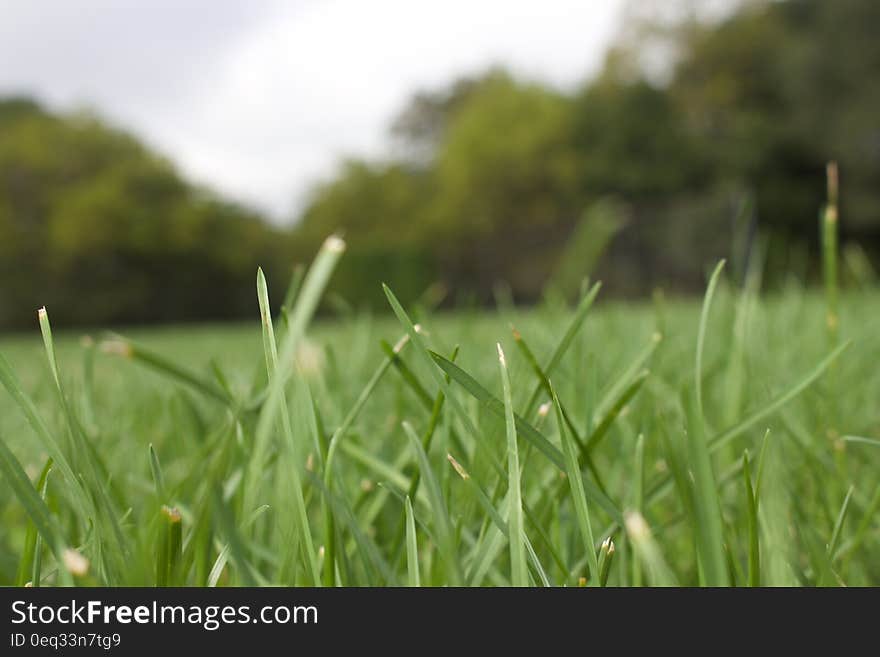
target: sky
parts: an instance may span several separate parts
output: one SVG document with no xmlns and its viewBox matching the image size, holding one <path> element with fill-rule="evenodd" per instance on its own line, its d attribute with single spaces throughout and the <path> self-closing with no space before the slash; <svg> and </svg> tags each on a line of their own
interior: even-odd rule
<svg viewBox="0 0 880 657">
<path fill-rule="evenodd" d="M 226 196 L 257 208 L 280 223 L 296 216 L 314 183 L 329 178 L 343 156 L 380 157 L 389 150 L 388 125 L 415 90 L 442 88 L 460 75 L 476 73 L 499 63 L 521 76 L 569 89 L 597 72 L 615 34 L 624 0 L 205 0 L 0 0 L 0 94 L 31 94 L 57 111 L 90 108 L 117 126 L 128 129 L 175 162 L 186 177 Z"/>
</svg>

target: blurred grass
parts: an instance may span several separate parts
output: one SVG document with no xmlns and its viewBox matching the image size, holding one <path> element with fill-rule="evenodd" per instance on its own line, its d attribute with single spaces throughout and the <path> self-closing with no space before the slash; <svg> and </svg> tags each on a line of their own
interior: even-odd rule
<svg viewBox="0 0 880 657">
<path fill-rule="evenodd" d="M 324 457 L 321 444 L 342 424 L 370 378 L 388 357 L 379 342 L 396 343 L 405 328 L 392 316 L 354 315 L 314 322 L 297 354 L 298 368 L 288 394 L 305 499 L 316 542 L 323 534 L 323 508 L 335 519 L 334 581 L 344 584 L 402 584 L 412 580 L 414 536 L 422 585 L 447 584 L 460 567 L 469 577 L 478 554 L 485 584 L 510 584 L 510 552 L 496 521 L 509 517 L 506 492 L 506 443 L 505 420 L 480 405 L 454 381 L 449 386 L 467 422 L 448 404 L 443 407 L 436 437 L 427 453 L 435 484 L 412 495 L 412 531 L 403 542 L 404 502 L 417 462 L 402 422 L 421 436 L 432 414 L 414 385 L 437 394 L 436 376 L 410 345 L 399 356 L 412 375 L 409 380 L 394 367 L 383 374 L 348 429 L 335 463 L 333 488 L 327 491 L 316 476 Z M 174 581 L 201 585 L 224 548 L 229 559 L 217 583 L 307 583 L 310 577 L 302 559 L 284 559 L 288 513 L 280 434 L 273 436 L 252 509 L 242 507 L 241 475 L 247 468 L 254 423 L 246 410 L 230 408 L 187 385 L 131 360 L 97 350 L 78 332 L 55 332 L 54 349 L 69 406 L 105 466 L 116 520 L 133 555 L 125 573 L 95 570 L 96 581 L 153 585 L 160 512 L 149 447 L 154 445 L 168 501 L 180 510 L 183 546 Z M 719 511 L 711 529 L 714 580 L 750 584 L 759 542 L 761 584 L 880 584 L 880 520 L 872 517 L 880 449 L 839 439 L 840 434 L 880 439 L 880 296 L 869 290 L 839 295 L 839 340 L 853 343 L 836 361 L 832 389 L 827 376 L 701 462 L 699 486 L 717 489 Z M 588 508 L 597 544 L 613 529 L 617 554 L 610 564 L 607 584 L 701 582 L 700 518 L 713 509 L 690 513 L 687 499 L 676 493 L 651 501 L 650 490 L 674 465 L 667 445 L 680 445 L 687 465 L 683 390 L 692 389 L 700 303 L 672 299 L 653 305 L 601 301 L 601 295 L 550 378 L 571 424 L 587 436 L 604 399 L 613 398 L 643 366 L 651 373 L 588 453 L 609 498 L 624 511 L 639 499 L 653 544 L 635 546 L 599 506 Z M 828 354 L 825 297 L 794 286 L 767 298 L 753 299 L 747 319 L 741 319 L 742 295 L 721 279 L 706 319 L 701 394 L 705 428 L 689 440 L 714 436 L 794 385 Z M 500 341 L 507 355 L 513 410 L 525 415 L 537 380 L 532 362 L 521 354 L 508 327 L 513 322 L 540 363 L 551 356 L 574 312 L 557 301 L 530 309 L 432 314 L 422 308 L 407 309 L 424 329 L 426 346 L 442 355 L 461 348 L 455 363 L 501 400 L 496 343 Z M 128 339 L 249 402 L 266 383 L 266 368 L 257 301 L 252 323 L 118 330 Z M 575 585 L 597 556 L 586 554 L 568 485 L 557 503 L 548 501 L 561 473 L 519 433 L 521 489 L 531 581 Z M 66 424 L 36 325 L 31 333 L 0 337 L 0 346 L 55 437 L 64 437 Z M 0 583 L 14 583 L 25 549 L 29 522 L 5 478 L 0 481 Z M 35 483 L 48 457 L 8 395 L 0 394 L 0 434 Z M 97 564 L 100 548 L 70 501 L 62 477 L 50 477 L 46 500 L 68 543 Z M 754 508 L 743 485 L 743 450 L 758 454 L 768 428 L 767 466 Z M 524 419 L 561 449 L 557 424 L 536 406 Z M 445 459 L 450 452 L 482 486 L 464 486 Z M 55 583 L 56 561 L 44 547 L 43 583 Z M 635 461 L 645 463 L 644 496 L 638 490 Z M 644 434 L 644 454 L 635 459 L 638 435 Z M 655 563 L 637 563 L 661 555 L 670 572 Z M 595 485 L 594 471 L 585 468 L 583 478 Z M 731 389 L 737 391 L 737 408 L 730 409 Z M 352 458 L 356 449 L 374 460 Z M 201 487 L 216 484 L 216 497 Z M 270 509 L 248 520 L 265 503 Z M 449 519 L 436 515 L 440 504 Z"/>
</svg>

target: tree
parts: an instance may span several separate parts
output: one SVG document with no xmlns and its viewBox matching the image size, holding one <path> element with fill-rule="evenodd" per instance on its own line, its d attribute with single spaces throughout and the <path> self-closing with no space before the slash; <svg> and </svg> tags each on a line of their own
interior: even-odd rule
<svg viewBox="0 0 880 657">
<path fill-rule="evenodd" d="M 435 280 L 437 275 L 424 221 L 424 212 L 432 197 L 432 176 L 405 163 L 372 164 L 357 160 L 348 160 L 333 180 L 315 189 L 299 224 L 294 230 L 293 235 L 300 251 L 313 252 L 328 234 L 343 234 L 349 246 L 347 255 L 341 262 L 335 275 L 331 289 L 351 301 L 382 307 L 386 303 L 381 288 L 381 282 L 393 283 L 397 296 L 406 302 L 415 299 Z"/>
<path fill-rule="evenodd" d="M 485 297 L 499 279 L 509 282 L 518 296 L 534 299 L 552 268 L 560 236 L 570 230 L 580 212 L 582 200 L 578 198 L 577 159 L 571 145 L 571 100 L 538 84 L 518 82 L 507 74 L 495 73 L 482 81 L 459 107 L 449 121 L 435 164 L 436 194 L 427 215 L 441 267 L 452 286 L 471 289 Z"/>
<path fill-rule="evenodd" d="M 253 309 L 252 277 L 258 263 L 277 271 L 276 233 L 254 213 L 222 201 L 184 181 L 168 161 L 150 152 L 129 134 L 109 127 L 89 114 L 53 115 L 28 99 L 0 100 L 0 326 L 24 326 L 32 322 L 34 308 L 45 303 L 58 323 L 106 323 L 238 316 Z"/>
</svg>

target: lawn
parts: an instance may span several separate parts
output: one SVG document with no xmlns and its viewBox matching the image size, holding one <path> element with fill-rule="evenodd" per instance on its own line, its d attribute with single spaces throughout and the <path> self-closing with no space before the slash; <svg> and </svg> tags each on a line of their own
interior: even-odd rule
<svg viewBox="0 0 880 657">
<path fill-rule="evenodd" d="M 721 272 L 706 299 L 615 302 L 587 293 L 577 305 L 552 298 L 535 307 L 436 313 L 418 306 L 379 316 L 357 312 L 308 320 L 322 287 L 318 270 L 283 314 L 274 313 L 274 340 L 261 320 L 256 291 L 252 323 L 120 330 L 118 335 L 59 331 L 47 342 L 55 352 L 57 384 L 36 319 L 33 332 L 0 338 L 0 352 L 8 361 L 0 391 L 0 441 L 4 445 L 0 483 L 0 584 L 213 585 L 646 585 L 880 585 L 880 478 L 880 367 L 880 295 L 869 289 L 841 294 L 838 331 L 828 330 L 826 295 L 794 284 L 766 296 L 733 284 Z M 271 291 L 275 309 L 284 291 Z"/>
</svg>

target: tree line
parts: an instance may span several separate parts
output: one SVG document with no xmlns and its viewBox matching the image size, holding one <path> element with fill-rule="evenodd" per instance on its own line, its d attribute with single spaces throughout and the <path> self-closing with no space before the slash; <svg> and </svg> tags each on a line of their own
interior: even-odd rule
<svg viewBox="0 0 880 657">
<path fill-rule="evenodd" d="M 334 291 L 351 305 L 383 305 L 380 282 L 388 282 L 402 299 L 410 301 L 446 289 L 445 303 L 489 302 L 501 291 L 520 302 L 533 302 L 551 286 L 569 294 L 587 273 L 603 279 L 608 293 L 637 296 L 659 287 L 686 292 L 702 287 L 706 263 L 725 255 L 740 272 L 759 259 L 770 285 L 792 270 L 808 281 L 816 272 L 817 212 L 824 200 L 826 161 L 839 162 L 844 262 L 865 276 L 880 251 L 880 43 L 880 4 L 867 0 L 789 0 L 782 2 L 748 2 L 722 21 L 635 22 L 608 53 L 602 73 L 570 92 L 494 69 L 455 81 L 446 88 L 416 93 L 390 126 L 393 156 L 380 160 L 346 159 L 332 178 L 315 188 L 292 227 L 276 228 L 257 213 L 185 181 L 171 163 L 93 115 L 58 115 L 25 98 L 0 100 L 0 327 L 28 324 L 35 304 L 50 304 L 57 320 L 77 324 L 219 319 L 254 314 L 253 274 L 260 264 L 282 289 L 294 263 L 307 261 L 326 234 L 343 232 L 350 248 L 333 282 Z M 658 48 L 665 54 L 660 72 L 649 67 Z"/>
</svg>

